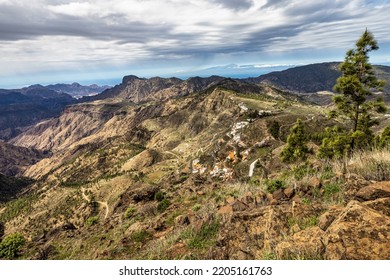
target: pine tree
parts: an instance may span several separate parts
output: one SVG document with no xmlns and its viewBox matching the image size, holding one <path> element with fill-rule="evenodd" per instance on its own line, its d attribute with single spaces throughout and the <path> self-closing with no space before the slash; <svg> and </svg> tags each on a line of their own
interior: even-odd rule
<svg viewBox="0 0 390 280">
<path fill-rule="evenodd" d="M 375 75 L 373 68 L 369 61 L 368 53 L 379 48 L 377 42 L 372 34 L 367 29 L 356 43 L 356 47 L 348 51 L 344 61 L 340 67 L 342 75 L 337 81 L 334 90 L 341 94 L 334 97 L 334 101 L 337 109 L 331 112 L 331 116 L 337 116 L 339 115 L 347 117 L 351 122 L 351 141 L 349 144 L 349 151 L 364 146 L 368 143 L 372 142 L 374 136 L 372 132 L 371 127 L 377 123 L 372 116 L 373 111 L 384 113 L 386 110 L 383 100 L 379 99 L 373 102 L 368 102 L 367 97 L 373 94 L 372 90 L 381 90 L 384 85 L 384 81 L 378 80 Z"/>
<path fill-rule="evenodd" d="M 305 160 L 309 151 L 309 149 L 306 144 L 308 140 L 307 134 L 304 128 L 302 121 L 299 118 L 296 123 L 292 128 L 290 133 L 287 139 L 287 146 L 283 149 L 281 153 L 281 157 L 282 161 L 287 162 L 292 162 L 296 161 Z"/>
</svg>

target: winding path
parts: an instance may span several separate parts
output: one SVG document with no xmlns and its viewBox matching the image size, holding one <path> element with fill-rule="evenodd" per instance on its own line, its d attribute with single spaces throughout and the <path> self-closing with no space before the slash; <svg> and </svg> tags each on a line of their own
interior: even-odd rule
<svg viewBox="0 0 390 280">
<path fill-rule="evenodd" d="M 104 219 L 107 219 L 109 212 L 109 207 L 107 202 L 101 201 L 96 201 L 97 203 L 105 208 L 105 214 Z M 85 188 L 83 187 L 81 188 L 82 194 L 83 199 L 87 201 L 89 204 L 91 201 L 91 200 L 85 193 Z"/>
<path fill-rule="evenodd" d="M 253 176 L 254 169 L 256 164 L 259 160 L 260 159 L 257 159 L 250 164 L 248 176 L 251 177 Z"/>
</svg>

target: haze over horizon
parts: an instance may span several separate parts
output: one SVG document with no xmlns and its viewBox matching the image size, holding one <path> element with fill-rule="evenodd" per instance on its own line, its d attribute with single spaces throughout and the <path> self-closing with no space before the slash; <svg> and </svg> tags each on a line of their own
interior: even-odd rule
<svg viewBox="0 0 390 280">
<path fill-rule="evenodd" d="M 381 48 L 371 54 L 371 63 L 390 64 L 390 32 L 387 12 L 390 7 L 390 0 L 331 0 L 327 1 L 247 0 L 207 0 L 191 1 L 167 0 L 125 0 L 105 1 L 33 0 L 29 1 L 9 0 L 0 0 L 0 88 L 10 88 L 39 83 L 45 84 L 66 82 L 103 83 L 107 81 L 118 81 L 125 75 L 133 74 L 142 77 L 163 76 L 175 76 L 183 78 L 194 75 L 227 73 L 231 75 L 248 75 L 286 69 L 294 65 L 343 60 L 346 50 L 353 47 L 355 42 L 366 28 L 373 33 Z"/>
</svg>

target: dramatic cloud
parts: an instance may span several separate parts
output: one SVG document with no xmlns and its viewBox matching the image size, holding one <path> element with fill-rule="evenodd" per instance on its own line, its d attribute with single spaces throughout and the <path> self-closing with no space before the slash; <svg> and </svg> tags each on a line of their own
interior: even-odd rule
<svg viewBox="0 0 390 280">
<path fill-rule="evenodd" d="M 248 9 L 254 4 L 252 0 L 212 0 L 212 2 L 219 4 L 227 8 L 235 10 Z"/>
<path fill-rule="evenodd" d="M 379 42 L 382 52 L 386 52 L 390 46 L 390 35 L 387 12 L 390 8 L 390 1 L 337 0 L 319 1 L 295 0 L 291 1 L 283 0 L 191 0 L 187 1 L 177 0 L 74 0 L 0 0 L 0 80 L 0 87 L 5 86 L 5 82 L 11 78 L 38 75 L 37 78 L 53 75 L 52 79 L 65 76 L 75 72 L 90 73 L 126 73 L 137 72 L 158 74 L 170 70 L 186 69 L 234 63 L 287 63 L 305 61 L 323 61 L 342 56 L 347 48 L 352 47 L 354 42 L 366 27 L 373 32 Z M 388 57 L 388 53 L 381 53 L 383 57 Z"/>
</svg>

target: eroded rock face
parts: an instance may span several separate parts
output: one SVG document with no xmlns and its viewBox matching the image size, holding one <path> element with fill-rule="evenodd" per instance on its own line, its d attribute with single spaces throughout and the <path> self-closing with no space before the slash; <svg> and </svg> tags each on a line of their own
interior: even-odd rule
<svg viewBox="0 0 390 280">
<path fill-rule="evenodd" d="M 390 242 L 389 238 L 390 226 L 390 218 L 382 213 L 378 212 L 359 202 L 355 201 L 351 201 L 339 216 L 326 231 L 327 237 L 325 257 L 328 259 L 390 259 Z"/>
<path fill-rule="evenodd" d="M 238 201 L 242 200 L 242 198 L 235 199 L 219 209 L 219 214 L 223 216 L 223 226 L 219 236 L 218 247 L 221 251 L 217 256 L 233 259 L 254 259 L 263 258 L 270 252 L 279 259 L 390 259 L 390 242 L 389 238 L 390 226 L 390 197 L 384 197 L 387 183 L 376 183 L 364 188 L 360 193 L 371 194 L 366 196 L 367 199 L 381 197 L 381 198 L 360 202 L 355 200 L 351 201 L 345 206 L 337 204 L 325 209 L 318 205 L 308 205 L 293 201 L 289 203 L 274 206 L 270 201 L 266 207 L 262 204 L 250 204 L 246 207 L 241 209 L 235 209 L 231 205 Z"/>
<path fill-rule="evenodd" d="M 276 254 L 282 258 L 305 259 L 312 259 L 321 258 L 322 255 L 325 249 L 324 241 L 325 237 L 325 232 L 316 226 L 310 228 L 306 230 L 300 231 L 294 234 L 288 241 L 284 241 L 280 243 L 276 246 Z"/>
<path fill-rule="evenodd" d="M 383 198 L 390 197 L 390 181 L 385 181 L 387 182 L 379 182 L 365 187 L 361 189 L 357 192 L 356 196 L 359 200 L 363 200 L 365 201 L 370 200 L 374 200 L 379 198 Z"/>
</svg>

